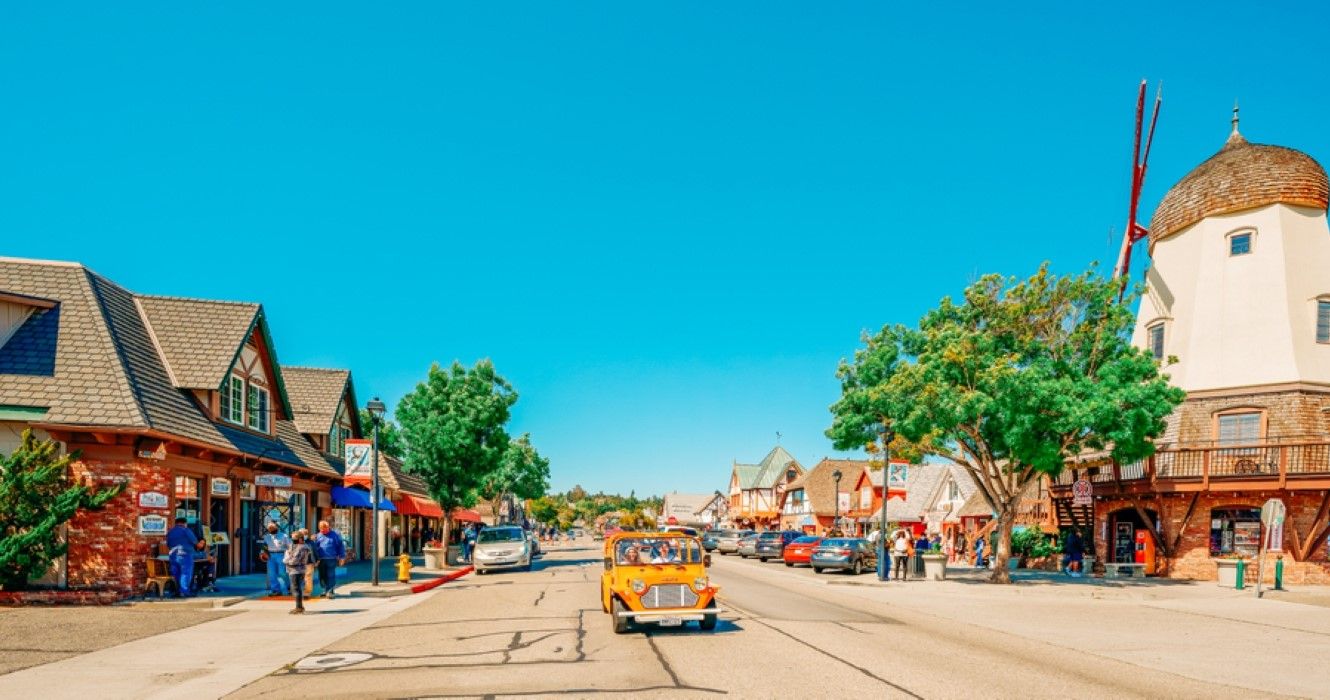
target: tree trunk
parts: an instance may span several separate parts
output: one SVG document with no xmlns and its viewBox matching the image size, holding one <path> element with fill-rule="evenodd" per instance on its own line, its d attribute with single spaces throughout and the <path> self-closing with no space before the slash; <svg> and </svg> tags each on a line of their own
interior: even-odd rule
<svg viewBox="0 0 1330 700">
<path fill-rule="evenodd" d="M 451 513 L 445 512 L 442 522 L 442 545 L 444 552 L 444 565 L 447 566 L 447 559 L 450 543 L 449 537 L 451 528 Z"/>
<path fill-rule="evenodd" d="M 1004 504 L 1003 508 L 997 515 L 997 526 L 990 537 L 990 543 L 994 553 L 994 567 L 990 582 L 1007 584 L 1011 582 L 1008 563 L 1011 556 L 1011 538 L 1016 512 L 1014 503 Z"/>
</svg>

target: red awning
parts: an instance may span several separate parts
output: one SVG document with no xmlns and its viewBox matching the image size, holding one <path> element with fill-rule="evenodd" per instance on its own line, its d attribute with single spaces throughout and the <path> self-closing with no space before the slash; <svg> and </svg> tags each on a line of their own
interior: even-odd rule
<svg viewBox="0 0 1330 700">
<path fill-rule="evenodd" d="M 455 509 L 452 514 L 452 520 L 460 522 L 471 522 L 478 523 L 482 522 L 480 515 L 476 511 L 467 509 Z"/>
<path fill-rule="evenodd" d="M 399 493 L 399 498 L 396 503 L 399 515 L 417 515 L 430 518 L 440 518 L 444 515 L 441 507 L 432 500 L 423 497 L 415 496 L 404 493 Z"/>
</svg>

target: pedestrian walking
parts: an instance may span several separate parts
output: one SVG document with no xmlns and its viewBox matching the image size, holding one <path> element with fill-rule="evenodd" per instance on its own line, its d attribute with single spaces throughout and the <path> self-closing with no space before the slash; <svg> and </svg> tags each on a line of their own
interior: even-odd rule
<svg viewBox="0 0 1330 700">
<path fill-rule="evenodd" d="M 462 560 L 470 564 L 476 539 L 476 533 L 471 524 L 468 524 L 462 534 L 462 544 L 463 548 L 462 555 Z"/>
<path fill-rule="evenodd" d="M 907 568 L 910 556 L 911 546 L 911 540 L 905 532 L 901 531 L 897 535 L 893 543 L 892 549 L 893 565 L 896 569 L 896 574 L 895 578 L 903 581 L 908 580 L 908 570 Z"/>
<path fill-rule="evenodd" d="M 1084 552 L 1084 543 L 1078 529 L 1073 528 L 1064 545 L 1064 554 L 1062 564 L 1062 569 L 1065 574 L 1074 577 L 1082 577 L 1081 571 Z"/>
<path fill-rule="evenodd" d="M 981 568 L 985 566 L 984 552 L 985 548 L 985 538 L 981 536 L 976 538 L 974 543 L 975 555 L 975 566 Z"/>
<path fill-rule="evenodd" d="M 319 521 L 319 532 L 313 539 L 313 549 L 317 564 L 318 577 L 323 597 L 330 599 L 334 598 L 336 594 L 336 568 L 344 564 L 346 556 L 346 549 L 344 541 L 339 533 L 331 528 L 328 521 Z M 378 566 L 378 562 L 372 562 L 372 566 Z"/>
<path fill-rule="evenodd" d="M 276 523 L 270 521 L 267 525 L 267 531 L 262 540 L 264 547 L 259 558 L 266 562 L 267 568 L 268 585 L 271 596 L 279 596 L 284 594 L 287 589 L 288 576 L 284 563 L 284 555 L 291 545 L 291 538 L 284 533 L 280 532 Z"/>
<path fill-rule="evenodd" d="M 169 571 L 177 586 L 177 596 L 182 597 L 192 597 L 194 593 L 192 588 L 194 565 L 194 552 L 198 547 L 200 539 L 187 527 L 185 517 L 176 517 L 173 528 L 168 532 L 166 539 L 168 550 Z"/>
<path fill-rule="evenodd" d="M 294 614 L 304 614 L 304 604 L 306 577 L 310 575 L 310 565 L 314 558 L 313 552 L 306 542 L 306 534 L 303 529 L 295 531 L 291 538 L 291 543 L 284 556 L 284 563 L 295 598 L 295 606 L 289 613 Z"/>
</svg>

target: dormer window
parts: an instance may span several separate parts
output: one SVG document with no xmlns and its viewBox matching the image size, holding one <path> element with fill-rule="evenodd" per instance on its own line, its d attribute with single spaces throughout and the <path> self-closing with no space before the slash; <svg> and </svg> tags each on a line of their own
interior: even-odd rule
<svg viewBox="0 0 1330 700">
<path fill-rule="evenodd" d="M 220 415 L 223 420 L 239 425 L 244 425 L 244 382 L 240 377 L 229 373 L 224 381 L 220 394 Z"/>
<path fill-rule="evenodd" d="M 267 389 L 251 383 L 248 387 L 248 412 L 247 425 L 252 429 L 265 433 L 269 432 L 269 393 Z"/>
<path fill-rule="evenodd" d="M 1249 254 L 1251 252 L 1253 235 L 1251 231 L 1245 231 L 1232 234 L 1229 237 L 1230 256 L 1236 256 Z"/>
</svg>

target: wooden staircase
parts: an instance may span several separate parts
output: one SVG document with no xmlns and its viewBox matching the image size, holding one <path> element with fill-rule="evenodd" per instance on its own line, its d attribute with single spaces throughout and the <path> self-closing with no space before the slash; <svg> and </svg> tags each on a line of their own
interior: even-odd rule
<svg viewBox="0 0 1330 700">
<path fill-rule="evenodd" d="M 1060 528 L 1079 528 L 1084 534 L 1092 530 L 1094 519 L 1093 506 L 1089 505 L 1074 506 L 1071 498 L 1054 498 L 1054 502 L 1057 516 L 1057 523 Z"/>
</svg>

